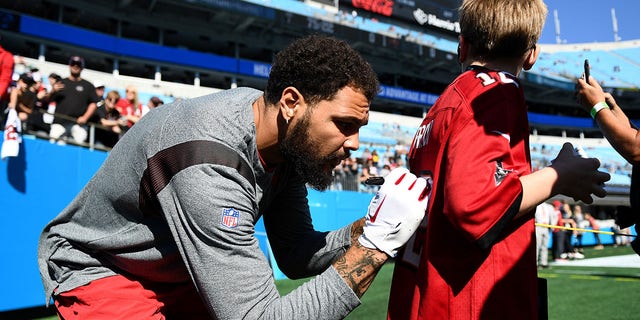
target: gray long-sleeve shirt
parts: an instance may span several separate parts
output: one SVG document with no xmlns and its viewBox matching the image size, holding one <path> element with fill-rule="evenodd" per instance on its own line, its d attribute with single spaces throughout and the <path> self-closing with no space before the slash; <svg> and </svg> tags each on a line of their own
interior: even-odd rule
<svg viewBox="0 0 640 320">
<path fill-rule="evenodd" d="M 54 290 L 65 292 L 94 280 L 121 273 L 147 280 L 165 283 L 193 282 L 213 317 L 220 319 L 335 319 L 345 316 L 361 302 L 330 264 L 350 246 L 350 226 L 331 232 L 318 232 L 313 229 L 306 197 L 306 187 L 286 164 L 268 172 L 262 165 L 257 151 L 252 104 L 263 92 L 247 88 L 239 88 L 161 106 L 144 116 L 115 146 L 100 169 L 73 201 L 45 227 L 39 242 L 38 260 L 48 302 Z M 279 267 L 290 277 L 318 276 L 282 298 L 274 285 L 272 272 L 254 234 L 254 225 L 262 215 L 268 237 Z"/>
</svg>

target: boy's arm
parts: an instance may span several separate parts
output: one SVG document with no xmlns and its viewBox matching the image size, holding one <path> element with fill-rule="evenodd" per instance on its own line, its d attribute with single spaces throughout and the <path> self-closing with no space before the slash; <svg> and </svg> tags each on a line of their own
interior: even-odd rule
<svg viewBox="0 0 640 320">
<path fill-rule="evenodd" d="M 600 164 L 598 160 L 594 158 L 582 158 L 573 154 L 573 146 L 569 143 L 565 143 L 551 166 L 521 177 L 520 180 L 523 190 L 523 195 L 520 208 L 518 215 L 522 215 L 535 209 L 536 205 L 556 195 L 561 194 L 571 197 L 576 200 L 580 200 L 588 204 L 593 203 L 592 194 L 603 198 L 606 194 L 604 187 L 604 182 L 610 180 L 610 174 L 597 170 Z"/>
</svg>

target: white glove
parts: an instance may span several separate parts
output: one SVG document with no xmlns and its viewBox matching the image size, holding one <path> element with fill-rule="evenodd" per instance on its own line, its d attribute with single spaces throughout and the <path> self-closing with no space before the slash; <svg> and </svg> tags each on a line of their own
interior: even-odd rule
<svg viewBox="0 0 640 320">
<path fill-rule="evenodd" d="M 404 168 L 396 168 L 385 177 L 385 181 L 374 198 L 370 202 L 363 233 L 358 239 L 361 244 L 367 248 L 380 250 L 392 257 L 396 256 L 397 252 L 409 239 L 417 229 L 424 217 L 428 202 L 428 192 L 430 188 L 426 179 L 417 177 Z"/>
</svg>

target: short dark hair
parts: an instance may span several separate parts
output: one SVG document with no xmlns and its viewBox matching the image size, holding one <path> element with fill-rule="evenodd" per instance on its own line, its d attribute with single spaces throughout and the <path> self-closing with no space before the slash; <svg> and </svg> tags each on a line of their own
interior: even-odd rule
<svg viewBox="0 0 640 320">
<path fill-rule="evenodd" d="M 55 73 L 51 73 L 49 76 L 49 78 L 53 78 L 55 81 L 59 81 L 62 80 L 62 77 L 59 75 Z"/>
<path fill-rule="evenodd" d="M 157 107 L 164 104 L 164 101 L 159 98 L 160 97 L 154 96 L 152 97 L 151 97 L 149 101 L 155 106 L 153 107 Z"/>
<path fill-rule="evenodd" d="M 379 85 L 377 77 L 370 64 L 362 58 L 360 54 L 343 41 L 328 36 L 318 35 L 311 35 L 296 40 L 277 54 L 271 69 L 265 92 L 265 99 L 268 104 L 274 105 L 280 100 L 283 90 L 290 86 L 295 87 L 304 97 L 309 104 L 313 105 L 323 100 L 331 100 L 343 87 L 350 86 L 359 91 L 370 101 L 379 93 Z"/>
<path fill-rule="evenodd" d="M 19 76 L 19 80 L 23 81 L 29 87 L 35 84 L 35 81 L 32 76 L 26 73 L 24 73 Z"/>
</svg>

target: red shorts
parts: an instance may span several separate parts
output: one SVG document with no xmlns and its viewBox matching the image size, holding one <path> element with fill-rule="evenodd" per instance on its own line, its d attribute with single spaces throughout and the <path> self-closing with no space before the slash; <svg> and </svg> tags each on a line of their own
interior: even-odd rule
<svg viewBox="0 0 640 320">
<path fill-rule="evenodd" d="M 94 320 L 137 319 L 212 319 L 192 283 L 170 284 L 147 283 L 129 279 L 121 275 L 116 275 L 93 281 L 88 284 L 69 291 L 54 295 L 54 300 L 58 315 L 62 319 L 90 319 Z"/>
</svg>

